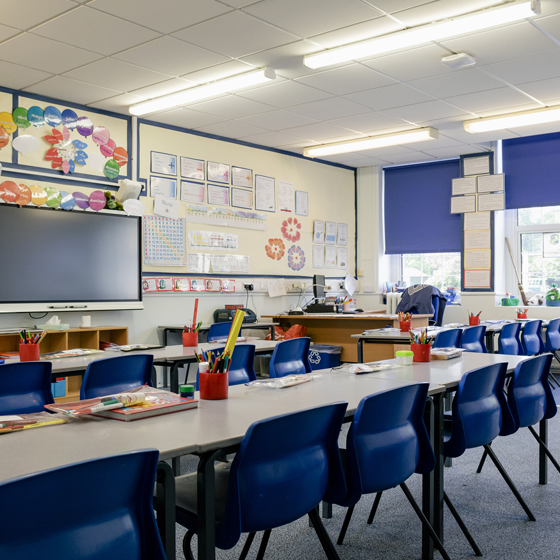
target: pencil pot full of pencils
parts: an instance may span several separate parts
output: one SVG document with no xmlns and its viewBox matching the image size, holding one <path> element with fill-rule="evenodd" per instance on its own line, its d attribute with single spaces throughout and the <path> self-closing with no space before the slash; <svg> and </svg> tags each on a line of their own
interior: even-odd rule
<svg viewBox="0 0 560 560">
<path fill-rule="evenodd" d="M 403 332 L 409 332 L 411 327 L 411 315 L 412 314 L 408 313 L 399 312 L 398 315 L 399 319 L 400 331 Z"/>
<path fill-rule="evenodd" d="M 20 362 L 29 361 L 40 361 L 40 347 L 39 343 L 31 344 L 32 343 L 26 344 L 21 343 L 19 347 Z"/>
<path fill-rule="evenodd" d="M 480 318 L 477 316 L 469 316 L 469 325 L 472 326 L 476 326 L 480 324 Z"/>
<path fill-rule="evenodd" d="M 182 335 L 182 343 L 184 347 L 190 347 L 197 346 L 198 344 L 198 332 L 183 332 Z"/>
<path fill-rule="evenodd" d="M 228 372 L 218 373 L 199 372 L 199 382 L 200 398 L 206 400 L 220 400 L 228 398 Z"/>
<path fill-rule="evenodd" d="M 411 349 L 413 353 L 413 362 L 430 362 L 431 356 L 431 344 L 417 344 L 411 343 Z"/>
</svg>

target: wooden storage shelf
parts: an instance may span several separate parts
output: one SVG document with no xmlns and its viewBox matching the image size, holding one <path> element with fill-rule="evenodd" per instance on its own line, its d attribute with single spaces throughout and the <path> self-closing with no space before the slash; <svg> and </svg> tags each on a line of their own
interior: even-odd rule
<svg viewBox="0 0 560 560">
<path fill-rule="evenodd" d="M 62 331 L 48 331 L 40 344 L 40 354 L 78 348 L 84 348 L 99 349 L 100 341 L 109 342 L 119 345 L 128 345 L 128 327 L 102 326 L 100 327 L 74 328 Z M 66 402 L 79 399 L 82 375 L 66 377 L 66 396 L 56 398 L 55 402 Z M 20 338 L 18 333 L 0 334 L 0 354 L 18 355 Z"/>
</svg>

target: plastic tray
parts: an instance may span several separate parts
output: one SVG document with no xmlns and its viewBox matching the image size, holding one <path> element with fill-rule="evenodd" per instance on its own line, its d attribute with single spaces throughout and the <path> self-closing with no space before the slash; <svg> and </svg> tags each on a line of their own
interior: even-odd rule
<svg viewBox="0 0 560 560">
<path fill-rule="evenodd" d="M 67 330 L 71 327 L 70 326 L 69 324 L 57 324 L 59 325 L 51 324 L 38 324 L 35 328 L 47 331 L 58 331 Z"/>
</svg>

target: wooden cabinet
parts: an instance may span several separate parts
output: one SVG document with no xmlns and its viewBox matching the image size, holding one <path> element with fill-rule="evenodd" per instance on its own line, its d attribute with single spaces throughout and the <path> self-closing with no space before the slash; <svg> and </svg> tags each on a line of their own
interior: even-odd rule
<svg viewBox="0 0 560 560">
<path fill-rule="evenodd" d="M 78 348 L 99 349 L 100 341 L 109 342 L 119 345 L 128 345 L 128 327 L 103 326 L 101 327 L 73 328 L 62 331 L 48 331 L 40 344 L 40 354 Z M 19 344 L 20 338 L 18 332 L 9 334 L 0 334 L 0 354 L 17 355 L 19 351 Z M 69 401 L 79 399 L 79 393 L 82 379 L 81 375 L 67 377 L 66 397 L 56 398 L 57 402 Z"/>
</svg>

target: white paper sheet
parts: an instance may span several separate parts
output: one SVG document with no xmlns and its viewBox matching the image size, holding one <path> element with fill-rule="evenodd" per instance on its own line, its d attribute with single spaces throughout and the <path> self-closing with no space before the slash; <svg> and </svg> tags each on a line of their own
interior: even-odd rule
<svg viewBox="0 0 560 560">
<path fill-rule="evenodd" d="M 151 172 L 159 174 L 177 176 L 177 156 L 163 153 L 153 152 L 152 150 L 151 155 Z"/>
<path fill-rule="evenodd" d="M 475 249 L 491 249 L 491 238 L 490 231 L 478 231 L 468 231 L 464 232 L 464 250 Z"/>
<path fill-rule="evenodd" d="M 325 222 L 323 221 L 318 220 L 314 220 L 313 225 L 314 223 L 314 229 L 313 242 L 316 243 L 324 243 L 325 226 Z"/>
<path fill-rule="evenodd" d="M 465 158 L 463 159 L 464 169 L 464 176 L 486 174 L 490 173 L 490 154 L 478 157 Z"/>
<path fill-rule="evenodd" d="M 167 218 L 178 219 L 179 209 L 179 202 L 175 199 L 160 196 L 155 197 L 153 213 L 156 215 L 167 217 Z"/>
<path fill-rule="evenodd" d="M 455 196 L 469 194 L 476 194 L 477 184 L 476 177 L 466 177 L 464 178 L 458 178 L 452 179 L 452 196 Z"/>
<path fill-rule="evenodd" d="M 346 270 L 348 267 L 348 249 L 345 247 L 337 247 L 337 268 L 342 270 Z"/>
<path fill-rule="evenodd" d="M 475 268 L 479 269 L 484 268 L 490 268 L 491 262 L 491 252 L 488 250 L 475 251 L 469 250 L 464 251 L 464 268 Z"/>
<path fill-rule="evenodd" d="M 505 210 L 505 196 L 503 191 L 498 193 L 490 194 L 482 194 L 478 195 L 478 211 L 490 211 Z"/>
<path fill-rule="evenodd" d="M 331 245 L 335 245 L 336 243 L 337 226 L 336 222 L 326 222 L 325 233 L 325 243 Z"/>
<path fill-rule="evenodd" d="M 348 237 L 348 224 L 342 223 L 338 223 L 337 226 L 337 245 L 345 246 L 347 245 Z"/>
<path fill-rule="evenodd" d="M 177 179 L 170 179 L 159 177 L 150 176 L 150 197 L 162 196 L 170 198 L 177 198 Z"/>
<path fill-rule="evenodd" d="M 485 175 L 477 177 L 477 185 L 478 193 L 485 193 L 490 192 L 503 191 L 505 183 L 504 174 L 496 174 L 492 175 Z"/>
<path fill-rule="evenodd" d="M 313 245 L 312 254 L 312 267 L 315 268 L 321 269 L 325 267 L 324 252 L 324 245 Z"/>
<path fill-rule="evenodd" d="M 465 214 L 464 219 L 464 230 L 490 230 L 490 212 L 477 212 L 475 213 L 471 213 Z"/>
<path fill-rule="evenodd" d="M 472 195 L 468 195 L 466 196 L 461 196 L 451 197 L 451 214 L 460 213 L 469 213 L 476 212 L 476 196 Z"/>
<path fill-rule="evenodd" d="M 255 175 L 255 209 L 260 211 L 275 212 L 276 210 L 275 183 L 275 179 L 273 178 L 260 175 Z"/>
<path fill-rule="evenodd" d="M 206 188 L 203 183 L 199 183 L 188 181 L 181 181 L 181 196 L 180 194 L 181 201 L 193 203 L 204 203 L 205 197 L 205 192 Z"/>
<path fill-rule="evenodd" d="M 294 213 L 295 208 L 294 189 L 293 183 L 287 181 L 279 180 L 277 181 L 278 195 L 278 210 L 283 213 Z"/>
<path fill-rule="evenodd" d="M 490 288 L 490 269 L 486 270 L 465 270 L 464 287 L 467 288 Z"/>
<path fill-rule="evenodd" d="M 347 274 L 344 281 L 344 287 L 345 289 L 348 293 L 350 297 L 352 297 L 358 287 L 359 283 L 359 281 L 349 274 Z"/>
<path fill-rule="evenodd" d="M 296 191 L 295 196 L 295 211 L 296 215 L 306 216 L 310 215 L 309 214 L 308 192 L 302 191 Z"/>
<path fill-rule="evenodd" d="M 328 268 L 332 269 L 336 268 L 337 261 L 336 256 L 336 247 L 334 246 L 325 246 L 325 268 Z"/>
<path fill-rule="evenodd" d="M 277 297 L 281 296 L 286 295 L 285 279 L 269 279 L 267 282 L 268 293 L 270 297 Z"/>
</svg>

